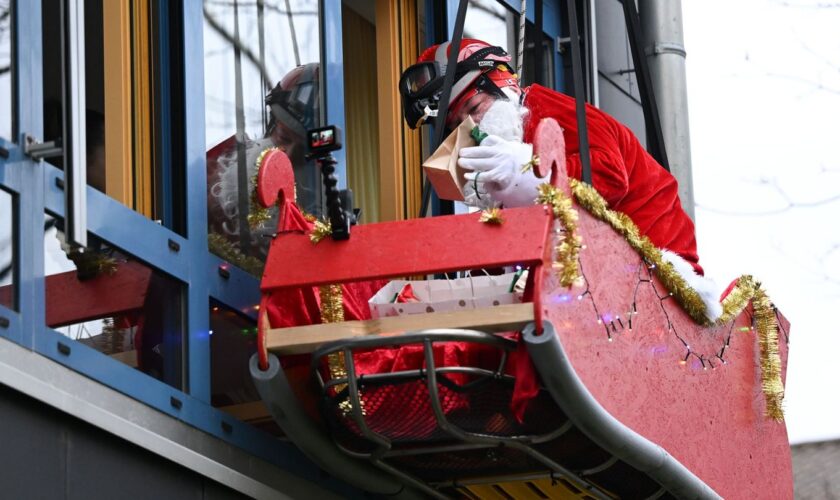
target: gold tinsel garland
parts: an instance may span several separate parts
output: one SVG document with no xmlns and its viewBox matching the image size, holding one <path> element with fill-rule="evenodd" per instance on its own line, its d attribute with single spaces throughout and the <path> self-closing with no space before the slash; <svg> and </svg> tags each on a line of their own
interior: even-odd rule
<svg viewBox="0 0 840 500">
<path fill-rule="evenodd" d="M 706 309 L 705 304 L 700 296 L 674 268 L 671 264 L 663 259 L 661 252 L 646 236 L 641 235 L 639 229 L 626 214 L 611 210 L 607 207 L 607 203 L 592 186 L 570 178 L 569 180 L 572 191 L 578 203 L 598 219 L 609 224 L 612 228 L 622 235 L 629 244 L 635 250 L 648 262 L 654 266 L 654 271 L 659 279 L 693 320 L 699 324 L 706 326 L 713 326 L 706 316 Z"/>
<path fill-rule="evenodd" d="M 312 222 L 314 226 L 310 234 L 310 239 L 313 244 L 316 244 L 331 234 L 331 225 L 329 220 L 316 220 L 310 222 Z"/>
<path fill-rule="evenodd" d="M 265 208 L 260 205 L 257 199 L 257 181 L 262 162 L 269 153 L 275 151 L 279 151 L 279 148 L 268 148 L 262 151 L 257 158 L 255 163 L 256 167 L 256 172 L 251 179 L 250 185 L 254 186 L 250 194 L 250 203 L 249 212 L 247 218 L 250 229 L 255 229 L 271 219 L 270 208 Z"/>
<path fill-rule="evenodd" d="M 104 274 L 111 276 L 117 272 L 118 268 L 117 260 L 98 251 L 86 249 L 86 251 L 76 250 L 67 254 L 69 259 L 73 262 L 81 279 L 89 279 Z"/>
<path fill-rule="evenodd" d="M 569 287 L 573 285 L 578 286 L 582 285 L 582 278 L 578 260 L 579 252 L 582 247 L 582 239 L 577 233 L 578 212 L 573 208 L 572 201 L 560 189 L 545 182 L 538 187 L 539 195 L 536 201 L 540 204 L 547 204 L 551 206 L 554 217 L 564 226 L 565 232 L 561 234 L 555 247 L 555 258 L 551 268 L 556 272 L 562 286 Z"/>
<path fill-rule="evenodd" d="M 521 173 L 525 173 L 531 170 L 540 164 L 540 159 L 538 155 L 533 155 L 529 161 L 522 165 L 521 170 L 520 168 Z"/>
<path fill-rule="evenodd" d="M 216 255 L 242 269 L 254 276 L 261 277 L 264 267 L 264 263 L 255 257 L 244 255 L 236 245 L 218 233 L 212 232 L 208 234 L 208 246 L 211 252 Z"/>
<path fill-rule="evenodd" d="M 501 209 L 497 208 L 492 208 L 483 210 L 479 218 L 479 222 L 490 224 L 500 225 L 504 223 L 504 218 L 503 220 Z"/>
<path fill-rule="evenodd" d="M 758 337 L 762 378 L 762 389 L 765 396 L 766 407 L 765 412 L 766 416 L 777 421 L 782 421 L 784 417 L 782 404 L 785 390 L 781 377 L 781 360 L 779 350 L 778 324 L 776 318 L 774 306 L 759 282 L 755 281 L 752 276 L 744 275 L 738 279 L 736 285 L 722 303 L 723 313 L 716 323 L 721 324 L 731 321 L 739 315 L 748 304 L 752 301 L 755 318 L 755 327 Z"/>
<path fill-rule="evenodd" d="M 335 323 L 344 321 L 343 296 L 340 285 L 334 284 L 329 285 L 321 285 L 319 288 L 321 320 L 322 323 Z M 343 353 L 333 353 L 328 356 L 328 362 L 330 374 L 333 379 L 346 377 L 346 370 Z M 340 391 L 344 388 L 336 386 L 336 391 Z"/>
<path fill-rule="evenodd" d="M 341 286 L 337 284 L 323 285 L 319 287 L 319 292 L 321 304 L 321 319 L 322 323 L 335 323 L 344 321 L 343 297 Z M 347 376 L 344 352 L 328 354 L 328 366 L 331 378 L 334 379 L 346 378 Z M 352 410 L 352 404 L 348 396 L 348 399 L 339 403 L 339 408 L 346 414 Z M 340 384 L 335 386 L 334 391 L 341 392 L 346 386 L 345 384 Z M 364 413 L 364 407 L 362 404 L 362 409 Z"/>
<path fill-rule="evenodd" d="M 639 229 L 627 215 L 609 209 L 603 198 L 592 186 L 570 178 L 570 185 L 577 202 L 598 219 L 609 224 L 616 231 L 648 262 L 655 266 L 654 272 L 671 294 L 696 323 L 706 326 L 721 325 L 735 319 L 752 300 L 755 316 L 755 324 L 759 343 L 762 385 L 766 406 L 765 413 L 767 417 L 779 421 L 783 419 L 782 401 L 784 396 L 784 388 L 781 378 L 781 361 L 778 346 L 778 327 L 775 316 L 775 310 L 768 296 L 759 283 L 750 276 L 746 275 L 739 278 L 736 285 L 722 302 L 723 314 L 713 323 L 707 318 L 705 305 L 699 295 L 668 262 L 663 259 L 661 252 L 648 238 L 640 234 Z"/>
</svg>

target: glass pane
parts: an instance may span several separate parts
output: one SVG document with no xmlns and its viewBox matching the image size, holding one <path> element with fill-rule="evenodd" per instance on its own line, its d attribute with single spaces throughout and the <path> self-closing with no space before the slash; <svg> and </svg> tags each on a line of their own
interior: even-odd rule
<svg viewBox="0 0 840 500">
<path fill-rule="evenodd" d="M 12 138 L 12 117 L 11 94 L 12 71 L 11 64 L 11 53 L 12 49 L 11 40 L 11 23 L 12 19 L 11 8 L 12 0 L 0 0 L 0 137 L 4 138 L 8 140 Z"/>
<path fill-rule="evenodd" d="M 470 0 L 464 24 L 464 38 L 475 38 L 505 49 L 512 56 L 511 66 L 516 68 L 517 38 L 517 21 L 518 15 L 504 6 L 497 0 Z"/>
<path fill-rule="evenodd" d="M 183 116 L 175 110 L 179 103 L 176 84 L 172 83 L 172 109 L 164 109 L 161 104 L 164 88 L 158 75 L 165 74 L 168 81 L 178 81 L 178 73 L 160 65 L 161 56 L 169 50 L 177 51 L 177 44 L 167 43 L 157 28 L 159 16 L 167 14 L 157 12 L 160 2 L 87 0 L 84 4 L 85 73 L 86 171 L 88 185 L 174 230 L 183 233 L 183 217 L 173 204 L 182 199 L 174 190 L 184 174 L 180 169 L 171 170 L 181 154 L 178 143 L 170 144 L 178 120 L 167 120 L 166 116 Z M 65 103 L 62 75 L 62 28 L 60 12 L 64 0 L 43 0 L 42 15 L 44 122 L 44 141 L 60 140 L 64 133 L 63 114 Z M 63 159 L 59 156 L 47 159 L 52 165 L 64 169 Z"/>
<path fill-rule="evenodd" d="M 541 49 L 538 53 L 536 49 L 537 45 L 535 41 L 539 32 L 534 24 L 529 21 L 526 24 L 526 41 L 524 55 L 524 61 L 521 78 L 521 85 L 524 87 L 536 83 L 549 88 L 554 88 L 554 62 L 552 49 L 553 45 L 552 39 L 544 33 L 540 34 L 541 44 Z M 540 58 L 540 69 L 538 77 L 535 78 L 538 54 Z"/>
<path fill-rule="evenodd" d="M 251 271 L 264 261 L 269 241 L 264 235 L 275 231 L 274 222 L 267 222 L 262 227 L 250 228 L 247 221 L 252 180 L 255 173 L 255 162 L 260 152 L 269 147 L 282 147 L 290 157 L 295 171 L 298 204 L 309 213 L 321 215 L 321 181 L 315 165 L 305 159 L 304 137 L 305 131 L 319 126 L 321 113 L 319 4 L 318 0 L 290 0 L 286 2 L 227 2 L 204 0 L 205 100 L 208 190 L 208 226 L 210 248 L 216 254 Z"/>
<path fill-rule="evenodd" d="M 250 358 L 256 351 L 256 325 L 255 321 L 211 299 L 210 306 L 211 370 L 211 405 L 233 415 L 241 420 L 278 435 L 283 434 L 276 425 L 262 402 L 250 376 L 249 365 Z"/>
<path fill-rule="evenodd" d="M 11 309 L 15 308 L 14 277 L 14 269 L 15 259 L 13 241 L 13 200 L 11 195 L 0 188 L 0 304 Z"/>
<path fill-rule="evenodd" d="M 82 253 L 77 251 L 66 253 L 66 247 L 63 243 L 62 220 L 46 216 L 45 223 L 44 250 L 45 254 L 45 283 L 47 324 L 66 336 L 89 346 L 172 386 L 181 389 L 183 385 L 184 328 L 183 323 L 183 285 L 178 281 L 150 267 L 127 254 L 89 235 L 90 246 Z"/>
</svg>

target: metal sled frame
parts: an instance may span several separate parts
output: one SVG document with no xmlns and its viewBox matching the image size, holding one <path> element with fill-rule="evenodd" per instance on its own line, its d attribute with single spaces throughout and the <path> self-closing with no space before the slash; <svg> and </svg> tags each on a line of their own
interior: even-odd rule
<svg viewBox="0 0 840 500">
<path fill-rule="evenodd" d="M 468 374 L 478 378 L 475 384 L 490 379 L 513 378 L 504 374 L 507 355 L 516 348 L 515 342 L 483 332 L 464 330 L 431 330 L 407 333 L 399 336 L 355 338 L 331 343 L 314 352 L 312 366 L 323 391 L 343 386 L 351 404 L 346 408 L 361 434 L 374 448 L 366 453 L 349 450 L 336 440 L 328 441 L 326 429 L 318 429 L 300 408 L 276 359 L 272 355 L 271 368 L 266 372 L 259 371 L 255 357 L 250 364 L 257 387 L 270 410 L 292 440 L 318 463 L 333 465 L 327 469 L 364 489 L 382 491 L 382 470 L 426 495 L 444 499 L 451 495 L 480 495 L 481 487 L 515 493 L 515 488 L 528 488 L 552 499 L 559 491 L 549 485 L 561 485 L 563 495 L 575 494 L 582 498 L 612 498 L 630 494 L 602 486 L 602 479 L 618 471 L 625 483 L 648 488 L 647 498 L 720 498 L 715 492 L 663 449 L 634 432 L 607 413 L 583 385 L 567 357 L 551 323 L 544 322 L 545 333 L 537 336 L 532 323 L 522 333 L 530 355 L 550 396 L 568 419 L 558 422 L 553 430 L 541 434 L 502 436 L 467 431 L 454 424 L 444 413 L 439 388 L 441 379 L 452 373 Z M 379 386 L 402 383 L 407 380 L 424 380 L 437 425 L 451 440 L 445 443 L 399 443 L 373 431 L 367 423 L 360 391 L 372 384 Z M 393 465 L 389 460 L 405 457 L 486 450 L 489 454 L 501 449 L 518 451 L 540 465 L 530 472 L 504 477 L 497 475 L 482 478 L 481 471 L 446 481 L 428 482 Z M 410 344 L 422 345 L 426 367 L 421 369 L 357 377 L 353 351 Z M 431 346 L 441 342 L 467 342 L 489 345 L 501 351 L 501 362 L 495 371 L 473 367 L 441 367 L 436 365 Z M 562 446 L 564 437 L 576 430 L 583 434 L 593 446 L 609 457 L 601 463 L 579 470 L 572 470 L 537 449 L 537 445 L 553 442 Z M 324 381 L 318 370 L 328 355 L 343 355 L 346 377 Z M 277 386 L 286 386 L 287 390 L 277 390 Z"/>
</svg>

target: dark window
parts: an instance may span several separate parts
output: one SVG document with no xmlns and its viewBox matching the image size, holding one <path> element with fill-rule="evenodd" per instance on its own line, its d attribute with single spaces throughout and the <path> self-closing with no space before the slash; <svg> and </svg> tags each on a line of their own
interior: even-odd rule
<svg viewBox="0 0 840 500">
<path fill-rule="evenodd" d="M 15 269 L 15 262 L 13 220 L 15 215 L 12 195 L 1 189 L 0 190 L 0 305 L 10 308 L 15 308 L 15 291 L 14 287 Z"/>
<path fill-rule="evenodd" d="M 181 145 L 183 114 L 178 88 L 183 70 L 179 44 L 173 34 L 179 30 L 178 3 L 164 3 L 165 12 L 158 11 L 161 3 L 144 0 L 129 2 L 112 2 L 105 0 L 88 0 L 84 3 L 85 73 L 86 169 L 88 185 L 175 231 L 185 234 L 183 203 L 184 156 Z M 43 34 L 44 141 L 62 139 L 65 105 L 62 60 L 63 55 L 61 10 L 65 5 L 64 0 L 44 0 L 42 10 Z M 60 156 L 48 159 L 50 163 L 62 169 L 64 161 Z"/>
<path fill-rule="evenodd" d="M 12 17 L 11 6 L 12 0 L 0 0 L 0 137 L 11 140 L 13 138 L 12 121 L 12 107 L 11 103 L 12 91 Z"/>
<path fill-rule="evenodd" d="M 184 341 L 183 287 L 180 282 L 152 268 L 89 234 L 89 247 L 82 252 L 69 249 L 63 242 L 63 220 L 47 216 L 44 235 L 46 318 L 47 325 L 68 337 L 135 368 L 178 389 L 184 389 L 183 365 Z"/>
</svg>

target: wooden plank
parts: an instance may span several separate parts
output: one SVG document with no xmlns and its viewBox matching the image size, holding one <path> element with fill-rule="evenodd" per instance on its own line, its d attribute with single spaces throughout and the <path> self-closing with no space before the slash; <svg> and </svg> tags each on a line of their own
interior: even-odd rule
<svg viewBox="0 0 840 500">
<path fill-rule="evenodd" d="M 403 170 L 402 145 L 403 137 L 400 132 L 403 120 L 399 93 L 397 91 L 401 71 L 400 64 L 399 41 L 401 37 L 398 15 L 398 2 L 391 0 L 376 0 L 375 6 L 376 24 L 376 65 L 378 69 L 376 73 L 378 94 L 378 122 L 380 178 L 379 190 L 380 208 L 380 220 L 399 220 L 404 218 L 405 183 Z"/>
<path fill-rule="evenodd" d="M 326 238 L 315 245 L 306 234 L 281 233 L 272 242 L 261 287 L 264 292 L 275 288 L 338 283 L 351 281 L 494 267 L 517 264 L 529 265 L 542 262 L 551 215 L 543 205 L 502 210 L 503 224 L 482 224 L 477 213 L 354 226 L 349 240 L 337 241 Z"/>
<path fill-rule="evenodd" d="M 454 328 L 498 332 L 518 330 L 534 319 L 533 303 L 522 303 L 470 310 L 389 317 L 362 321 L 351 321 L 339 323 L 322 324 L 269 330 L 267 336 L 267 346 L 269 350 L 284 354 L 298 354 L 312 352 L 324 343 L 342 339 L 379 334 L 388 334 L 432 328 Z"/>
<path fill-rule="evenodd" d="M 112 358 L 132 367 L 136 368 L 139 366 L 138 361 L 138 352 L 135 350 L 130 350 L 116 353 L 110 355 Z"/>
<path fill-rule="evenodd" d="M 151 269 L 135 261 L 118 263 L 117 271 L 113 275 L 103 274 L 87 281 L 79 281 L 74 270 L 45 277 L 46 309 L 47 325 L 53 328 L 105 317 L 140 309 L 143 305 L 147 294 L 151 277 Z"/>
<path fill-rule="evenodd" d="M 105 193 L 129 207 L 134 207 L 133 172 L 132 150 L 133 146 L 132 83 L 131 4 L 130 0 L 111 0 L 103 2 L 104 64 L 105 79 L 108 83 L 104 88 L 105 114 Z M 88 150 L 89 155 L 94 153 Z"/>
<path fill-rule="evenodd" d="M 272 418 L 263 401 L 255 401 L 251 402 L 218 407 L 217 409 L 227 413 L 244 422 L 253 423 L 270 420 Z"/>
<path fill-rule="evenodd" d="M 154 201 L 154 161 L 153 152 L 155 136 L 154 125 L 154 105 L 155 101 L 153 83 L 154 69 L 151 63 L 153 48 L 151 44 L 151 23 L 150 2 L 144 1 L 133 1 L 132 25 L 133 33 L 133 76 L 132 80 L 134 101 L 134 165 L 134 183 L 135 203 L 134 210 L 152 219 L 156 219 Z"/>
</svg>

